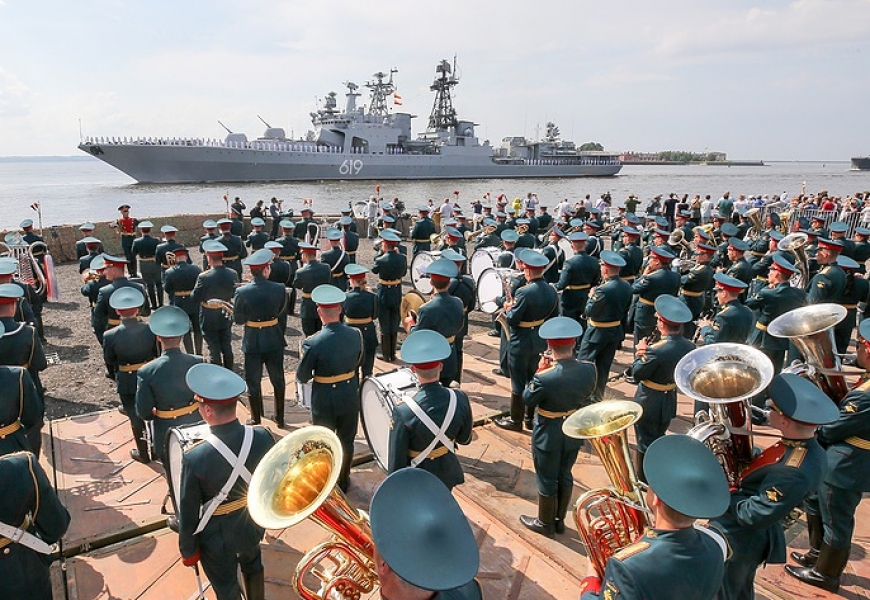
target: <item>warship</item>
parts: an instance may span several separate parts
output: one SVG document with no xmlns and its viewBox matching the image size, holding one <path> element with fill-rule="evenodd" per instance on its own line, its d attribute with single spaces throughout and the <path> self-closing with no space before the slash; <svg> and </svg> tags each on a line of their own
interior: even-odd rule
<svg viewBox="0 0 870 600">
<path fill-rule="evenodd" d="M 426 131 L 413 137 L 411 127 L 414 114 L 390 111 L 401 102 L 393 80 L 394 68 L 388 74 L 378 71 L 366 85 L 371 94 L 368 106 L 358 106 L 359 86 L 346 81 L 345 108 L 339 109 L 335 91 L 327 95 L 321 108 L 311 114 L 314 130 L 303 140 L 286 138 L 284 128 L 272 127 L 264 120 L 267 129 L 262 137 L 250 141 L 245 134 L 229 131 L 224 140 L 189 138 L 84 138 L 77 148 L 109 164 L 141 183 L 257 182 L 268 181 L 467 179 L 604 177 L 616 175 L 622 167 L 618 153 L 580 150 L 571 142 L 561 140 L 557 126 L 548 122 L 546 135 L 540 140 L 528 140 L 524 137 L 506 137 L 497 148 L 475 136 L 475 122 L 459 119 L 452 101 L 452 88 L 457 85 L 456 66 L 443 59 L 436 68 L 436 78 L 430 88 L 436 95 Z"/>
<path fill-rule="evenodd" d="M 870 170 L 870 156 L 863 157 L 851 157 L 851 170 L 855 170 L 866 171 Z"/>
</svg>

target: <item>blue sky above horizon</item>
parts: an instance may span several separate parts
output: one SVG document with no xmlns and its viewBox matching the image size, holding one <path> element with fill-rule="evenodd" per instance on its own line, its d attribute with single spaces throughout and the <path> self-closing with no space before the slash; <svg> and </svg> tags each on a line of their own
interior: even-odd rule
<svg viewBox="0 0 870 600">
<path fill-rule="evenodd" d="M 85 136 L 224 137 L 218 120 L 255 138 L 265 129 L 257 115 L 299 137 L 310 128 L 309 114 L 330 90 L 342 97 L 344 80 L 364 84 L 374 72 L 394 68 L 404 110 L 415 114 L 414 132 L 424 130 L 433 99 L 430 88 L 438 61 L 457 57 L 461 79 L 453 102 L 460 116 L 476 121 L 478 136 L 495 144 L 507 135 L 540 136 L 547 121 L 554 120 L 567 140 L 601 142 L 608 150 L 718 150 L 734 158 L 777 160 L 842 160 L 870 153 L 870 77 L 870 0 L 729 1 L 679 0 L 662 3 L 614 0 L 604 3 L 553 0 L 540 3 L 442 0 L 430 3 L 377 0 L 331 3 L 218 0 L 132 2 L 124 0 L 0 0 L 0 155 L 76 155 L 80 123 Z"/>
</svg>

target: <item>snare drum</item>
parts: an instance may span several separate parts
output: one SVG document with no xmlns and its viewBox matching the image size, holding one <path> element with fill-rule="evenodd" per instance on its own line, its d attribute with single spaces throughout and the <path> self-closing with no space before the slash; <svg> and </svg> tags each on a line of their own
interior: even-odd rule
<svg viewBox="0 0 870 600">
<path fill-rule="evenodd" d="M 371 376 L 364 380 L 361 390 L 361 419 L 366 438 L 377 462 L 385 472 L 388 468 L 389 442 L 393 411 L 395 407 L 404 402 L 403 396 L 413 396 L 417 390 L 417 379 L 410 368 L 404 367 L 393 371 Z"/>
<path fill-rule="evenodd" d="M 185 450 L 194 444 L 206 438 L 210 432 L 209 426 L 205 423 L 194 424 L 170 428 L 167 432 L 165 441 L 166 475 L 169 482 L 170 497 L 175 509 L 177 515 L 180 502 L 182 467 L 182 456 Z"/>
<path fill-rule="evenodd" d="M 469 262 L 469 272 L 476 283 L 484 270 L 498 267 L 498 257 L 504 251 L 499 248 L 487 247 L 479 248 L 473 253 Z"/>
<path fill-rule="evenodd" d="M 441 251 L 435 251 L 433 252 L 425 251 L 416 254 L 413 258 L 410 265 L 410 272 L 412 284 L 417 291 L 426 296 L 432 293 L 433 289 L 429 278 L 426 272 L 429 265 L 435 260 L 440 257 Z"/>
<path fill-rule="evenodd" d="M 477 284 L 477 293 L 479 310 L 487 314 L 494 314 L 499 308 L 495 300 L 504 295 L 503 271 L 509 271 L 501 269 L 488 268 L 481 274 Z"/>
</svg>

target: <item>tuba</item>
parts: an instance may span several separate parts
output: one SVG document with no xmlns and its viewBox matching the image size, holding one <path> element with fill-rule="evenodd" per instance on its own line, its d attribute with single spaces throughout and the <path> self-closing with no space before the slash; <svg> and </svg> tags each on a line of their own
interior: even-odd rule
<svg viewBox="0 0 870 600">
<path fill-rule="evenodd" d="M 298 564 L 293 579 L 294 586 L 303 600 L 352 599 L 371 593 L 377 585 L 378 578 L 373 561 L 373 541 L 367 514 L 352 507 L 337 485 L 343 454 L 339 439 L 331 430 L 319 426 L 308 426 L 287 435 L 265 455 L 253 473 L 248 492 L 248 510 L 253 520 L 262 527 L 270 529 L 283 529 L 294 525 L 309 517 L 333 533 L 332 538 L 316 546 L 304 555 Z M 305 581 L 309 575 L 321 581 L 319 591 L 312 590 Z"/>
<path fill-rule="evenodd" d="M 774 319 L 768 326 L 767 332 L 774 337 L 786 338 L 792 341 L 806 360 L 806 365 L 793 365 L 784 371 L 806 376 L 819 386 L 831 399 L 838 403 L 849 391 L 839 356 L 835 352 L 833 327 L 846 317 L 847 309 L 838 304 L 825 303 L 805 306 L 790 311 Z"/>
<path fill-rule="evenodd" d="M 790 252 L 794 255 L 799 273 L 792 277 L 790 283 L 793 287 L 804 288 L 809 284 L 809 264 L 806 252 L 806 247 L 808 240 L 807 234 L 801 232 L 797 232 L 786 235 L 778 242 L 777 247 L 778 250 Z"/>
<path fill-rule="evenodd" d="M 566 419 L 562 426 L 563 433 L 570 437 L 589 440 L 603 464 L 613 487 L 594 489 L 586 492 L 579 497 L 574 507 L 574 518 L 589 558 L 599 576 L 603 576 L 607 560 L 620 549 L 636 541 L 650 523 L 641 486 L 636 476 L 629 452 L 627 429 L 639 419 L 643 411 L 639 404 L 629 401 L 604 401 L 580 409 Z"/>
<path fill-rule="evenodd" d="M 771 360 L 761 351 L 751 346 L 737 343 L 718 343 L 700 347 L 686 354 L 678 363 L 675 369 L 675 382 L 681 391 L 694 400 L 707 403 L 710 409 L 699 411 L 695 416 L 696 425 L 687 432 L 689 436 L 705 444 L 713 453 L 721 464 L 730 486 L 735 485 L 742 471 L 751 461 L 753 457 L 751 410 L 751 398 L 765 389 L 773 378 L 774 370 Z"/>
<path fill-rule="evenodd" d="M 15 279 L 33 287 L 37 294 L 41 296 L 47 291 L 47 280 L 34 255 L 34 248 L 47 252 L 48 248 L 44 242 L 35 242 L 31 245 L 27 244 L 19 233 L 14 232 L 5 236 L 5 243 L 0 242 L 0 250 L 10 258 L 16 261 L 16 270 Z"/>
<path fill-rule="evenodd" d="M 752 225 L 746 234 L 745 238 L 756 242 L 761 236 L 764 231 L 764 228 L 761 222 L 760 215 L 760 209 L 757 207 L 753 207 L 745 212 L 745 217 L 751 221 Z"/>
</svg>

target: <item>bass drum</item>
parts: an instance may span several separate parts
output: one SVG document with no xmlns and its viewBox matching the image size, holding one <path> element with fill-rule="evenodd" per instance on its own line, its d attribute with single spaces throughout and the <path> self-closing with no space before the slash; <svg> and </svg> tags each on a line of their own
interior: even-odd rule
<svg viewBox="0 0 870 600">
<path fill-rule="evenodd" d="M 192 445 L 205 439 L 210 434 L 210 427 L 205 423 L 197 423 L 188 425 L 170 428 L 167 432 L 165 441 L 166 473 L 169 484 L 169 494 L 177 516 L 180 501 L 182 458 L 184 451 Z"/>
<path fill-rule="evenodd" d="M 440 257 L 440 252 L 436 251 L 434 252 L 424 251 L 416 254 L 411 261 L 410 270 L 412 284 L 415 290 L 426 296 L 432 293 L 433 289 L 426 271 L 430 264 Z"/>
<path fill-rule="evenodd" d="M 483 271 L 477 283 L 478 309 L 487 314 L 494 314 L 499 308 L 495 300 L 504 295 L 504 285 L 502 277 L 502 271 L 510 271 L 501 269 L 490 268 Z"/>
<path fill-rule="evenodd" d="M 358 219 L 362 219 L 367 218 L 368 210 L 368 203 L 363 201 L 359 201 L 353 204 L 352 210 L 354 217 Z"/>
<path fill-rule="evenodd" d="M 476 284 L 485 269 L 498 268 L 498 257 L 503 252 L 501 249 L 492 247 L 478 248 L 472 255 L 469 264 L 469 271 Z"/>
<path fill-rule="evenodd" d="M 383 470 L 388 470 L 389 442 L 393 411 L 396 407 L 404 402 L 403 396 L 413 396 L 417 390 L 417 379 L 410 368 L 404 367 L 393 371 L 371 376 L 365 379 L 361 388 L 361 419 L 365 435 L 376 460 Z"/>
<path fill-rule="evenodd" d="M 565 260 L 566 260 L 574 256 L 575 252 L 571 243 L 567 238 L 560 238 L 558 242 L 559 248 L 564 252 L 564 256 Z"/>
</svg>

